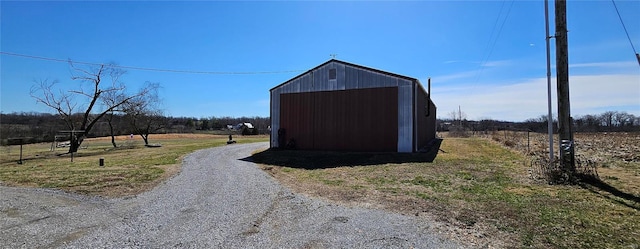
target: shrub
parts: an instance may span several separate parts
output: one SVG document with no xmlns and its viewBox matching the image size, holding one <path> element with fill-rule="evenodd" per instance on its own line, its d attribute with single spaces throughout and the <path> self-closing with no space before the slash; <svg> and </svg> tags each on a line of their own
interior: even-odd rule
<svg viewBox="0 0 640 249">
<path fill-rule="evenodd" d="M 450 126 L 449 136 L 454 137 L 468 137 L 470 136 L 470 132 L 469 129 L 466 128 L 461 126 L 452 126 L 451 128 Z"/>
<path fill-rule="evenodd" d="M 502 143 L 506 146 L 509 147 L 513 147 L 515 146 L 515 142 L 514 142 L 510 140 L 506 140 Z"/>
</svg>

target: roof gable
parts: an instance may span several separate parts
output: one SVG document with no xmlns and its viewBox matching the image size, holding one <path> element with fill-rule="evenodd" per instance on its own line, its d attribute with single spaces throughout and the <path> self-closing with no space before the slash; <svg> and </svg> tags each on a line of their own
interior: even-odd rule
<svg viewBox="0 0 640 249">
<path fill-rule="evenodd" d="M 415 82 L 420 82 L 414 78 L 393 73 L 373 68 L 363 66 L 335 59 L 332 59 L 328 61 L 317 66 L 298 75 L 270 89 L 271 91 L 277 88 L 295 80 L 308 74 L 331 63 L 337 63 L 356 68 L 364 70 L 382 74 Z"/>
</svg>

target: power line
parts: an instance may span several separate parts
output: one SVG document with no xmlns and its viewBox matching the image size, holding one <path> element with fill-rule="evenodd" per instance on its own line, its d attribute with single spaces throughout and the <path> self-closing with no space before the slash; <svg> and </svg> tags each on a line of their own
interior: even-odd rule
<svg viewBox="0 0 640 249">
<path fill-rule="evenodd" d="M 502 4 L 500 10 L 492 28 L 489 38 L 489 39 L 483 51 L 487 51 L 490 49 L 491 45 L 491 41 L 492 41 L 498 24 L 503 11 L 506 0 L 501 2 L 503 3 Z M 484 55 L 481 59 L 481 64 L 484 63 L 485 58 Z"/>
<path fill-rule="evenodd" d="M 482 58 L 482 60 L 480 64 L 480 69 L 476 77 L 476 81 L 478 81 L 484 69 L 484 64 L 486 64 L 490 57 L 500 36 L 502 30 L 509 16 L 512 7 L 514 3 L 514 0 L 511 1 L 511 3 L 508 8 L 504 18 L 492 43 L 493 34 L 494 34 L 496 27 L 497 24 L 500 19 L 506 0 L 502 2 L 502 3 L 500 11 L 497 17 L 495 22 L 488 42 L 487 47 L 485 47 L 485 50 L 488 49 L 488 54 L 487 52 L 486 57 Z"/>
<path fill-rule="evenodd" d="M 630 37 L 627 30 L 625 25 L 618 10 L 617 6 L 614 0 L 612 0 L 612 2 L 617 14 L 622 25 L 626 35 L 634 53 L 635 54 L 639 64 L 640 66 L 640 56 L 636 50 Z"/>
<path fill-rule="evenodd" d="M 206 74 L 229 75 L 240 75 L 263 74 L 279 74 L 301 72 L 306 70 L 294 70 L 272 71 L 264 71 L 242 72 L 233 72 L 211 71 L 182 70 L 170 69 L 151 68 L 143 67 L 125 66 L 119 65 L 108 65 L 114 68 L 119 68 L 131 70 L 151 71 L 160 72 L 176 73 L 195 74 Z M 21 54 L 8 52 L 0 51 L 0 54 L 11 56 L 27 58 L 41 60 L 59 62 L 87 65 L 97 66 L 104 65 L 103 63 L 85 62 L 79 61 L 74 61 L 70 59 L 65 60 L 61 59 L 38 56 Z"/>
</svg>

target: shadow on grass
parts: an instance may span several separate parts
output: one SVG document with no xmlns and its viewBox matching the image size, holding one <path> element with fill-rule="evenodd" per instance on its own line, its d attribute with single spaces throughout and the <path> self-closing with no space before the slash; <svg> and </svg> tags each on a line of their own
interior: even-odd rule
<svg viewBox="0 0 640 249">
<path fill-rule="evenodd" d="M 623 192 L 616 188 L 606 183 L 599 179 L 592 177 L 584 177 L 579 185 L 583 188 L 593 193 L 626 206 L 632 208 L 636 210 L 640 210 L 640 196 L 636 196 L 632 194 Z M 619 198 L 615 198 L 610 195 L 612 195 Z M 604 193 L 609 193 L 609 195 Z"/>
<path fill-rule="evenodd" d="M 421 153 L 404 153 L 382 152 L 372 153 L 374 152 L 345 152 L 323 151 L 284 150 L 278 149 L 269 149 L 239 160 L 252 162 L 260 164 L 280 166 L 295 168 L 312 169 L 317 169 L 358 166 L 367 165 L 378 165 L 392 163 L 433 162 L 437 155 L 442 141 L 441 139 L 437 139 L 432 144 L 427 152 Z"/>
<path fill-rule="evenodd" d="M 23 165 L 27 163 L 27 162 L 44 159 L 51 158 L 56 158 L 61 155 L 50 153 L 52 152 L 46 152 L 44 153 L 39 153 L 34 155 L 32 154 L 24 155 L 21 160 Z M 14 156 L 10 157 L 7 157 L 0 159 L 0 164 L 14 163 L 19 164 L 20 158 L 19 156 Z"/>
</svg>

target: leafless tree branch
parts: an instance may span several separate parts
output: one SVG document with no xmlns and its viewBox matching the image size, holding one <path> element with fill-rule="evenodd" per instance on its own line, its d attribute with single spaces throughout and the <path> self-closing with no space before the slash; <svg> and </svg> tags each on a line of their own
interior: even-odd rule
<svg viewBox="0 0 640 249">
<path fill-rule="evenodd" d="M 54 109 L 72 130 L 84 130 L 85 134 L 82 134 L 70 147 L 69 153 L 75 152 L 81 144 L 86 133 L 89 133 L 96 123 L 107 114 L 121 110 L 122 105 L 137 98 L 142 98 L 153 91 L 158 85 L 148 84 L 137 92 L 132 94 L 128 93 L 126 87 L 120 80 L 125 71 L 116 68 L 111 65 L 101 65 L 97 67 L 89 68 L 84 68 L 76 67 L 71 61 L 69 64 L 72 71 L 71 79 L 76 80 L 81 82 L 76 90 L 54 93 L 53 89 L 58 81 L 51 82 L 44 80 L 33 86 L 31 90 L 31 95 L 36 101 Z M 82 96 L 87 102 L 81 102 L 83 107 L 82 110 L 76 110 L 79 104 L 73 100 L 73 96 Z M 89 83 L 91 86 L 91 90 L 83 88 L 83 83 Z M 104 84 L 105 76 L 111 79 L 110 84 Z M 104 107 L 100 111 L 96 111 L 100 106 Z"/>
</svg>

